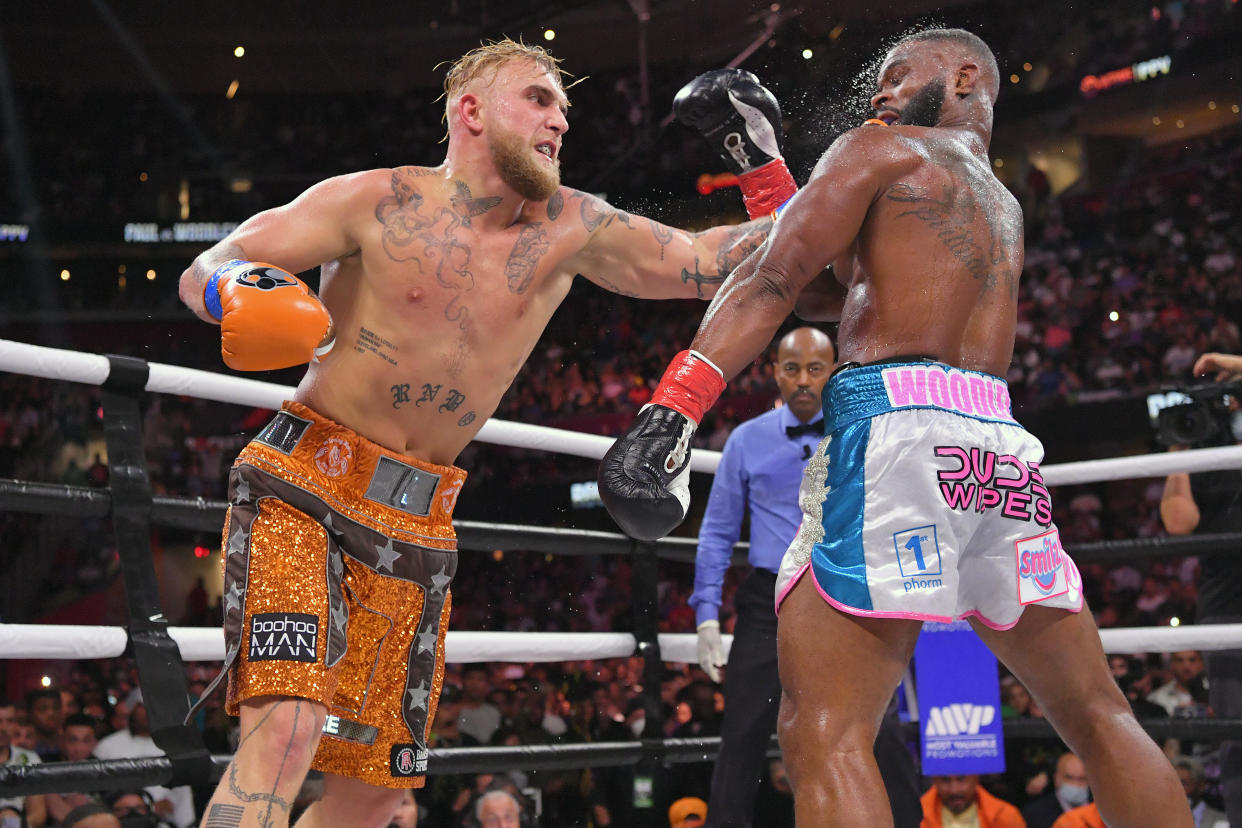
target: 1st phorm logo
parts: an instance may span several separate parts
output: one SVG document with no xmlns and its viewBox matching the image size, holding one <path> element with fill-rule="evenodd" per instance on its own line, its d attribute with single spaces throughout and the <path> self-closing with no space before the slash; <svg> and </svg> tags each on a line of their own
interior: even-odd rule
<svg viewBox="0 0 1242 828">
<path fill-rule="evenodd" d="M 990 705 L 976 705 L 968 703 L 956 703 L 939 707 L 931 707 L 928 713 L 925 735 L 930 737 L 941 736 L 977 735 L 981 728 L 991 724 L 995 720 L 996 708 Z"/>
</svg>

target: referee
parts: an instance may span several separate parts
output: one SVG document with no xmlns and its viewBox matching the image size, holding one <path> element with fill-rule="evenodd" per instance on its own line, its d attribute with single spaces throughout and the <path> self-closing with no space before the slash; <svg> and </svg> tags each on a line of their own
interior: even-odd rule
<svg viewBox="0 0 1242 828">
<path fill-rule="evenodd" d="M 700 529 L 693 592 L 688 602 L 696 613 L 699 664 L 713 681 L 719 682 L 723 656 L 718 616 L 724 577 L 746 513 L 750 515 L 749 563 L 753 568 L 740 585 L 735 596 L 737 619 L 728 663 L 721 748 L 713 772 L 706 828 L 751 827 L 757 792 L 766 762 L 767 746 L 776 724 L 781 692 L 777 668 L 777 617 L 774 610 L 776 570 L 802 519 L 797 496 L 805 465 L 823 436 L 821 392 L 836 363 L 834 347 L 828 336 L 818 329 L 803 326 L 788 333 L 779 342 L 774 373 L 784 405 L 740 424 L 731 434 L 723 450 Z M 890 711 L 877 737 L 876 756 L 887 787 L 897 828 L 917 828 L 921 819 L 918 785 L 912 758 L 901 737 L 895 713 Z"/>
</svg>

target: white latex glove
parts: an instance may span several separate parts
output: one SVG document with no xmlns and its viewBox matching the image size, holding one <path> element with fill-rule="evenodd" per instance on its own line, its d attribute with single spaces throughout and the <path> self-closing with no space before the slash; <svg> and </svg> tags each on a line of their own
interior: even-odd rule
<svg viewBox="0 0 1242 828">
<path fill-rule="evenodd" d="M 722 642 L 718 620 L 707 620 L 697 625 L 697 649 L 698 663 L 713 682 L 720 683 L 721 677 L 719 668 L 725 665 Z"/>
</svg>

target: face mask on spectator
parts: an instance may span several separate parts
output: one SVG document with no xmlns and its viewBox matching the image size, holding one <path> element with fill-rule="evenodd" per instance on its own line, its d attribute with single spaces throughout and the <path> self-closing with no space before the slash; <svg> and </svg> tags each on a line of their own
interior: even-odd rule
<svg viewBox="0 0 1242 828">
<path fill-rule="evenodd" d="M 1089 795 L 1089 787 L 1083 786 L 1068 784 L 1057 785 L 1056 791 L 1059 798 L 1069 805 L 1074 807 L 1082 805 L 1087 802 Z"/>
</svg>

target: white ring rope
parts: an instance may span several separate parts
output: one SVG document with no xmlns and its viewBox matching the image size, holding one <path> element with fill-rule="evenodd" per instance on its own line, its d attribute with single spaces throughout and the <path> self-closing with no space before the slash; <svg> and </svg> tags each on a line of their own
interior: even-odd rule
<svg viewBox="0 0 1242 828">
<path fill-rule="evenodd" d="M 630 633 L 558 633 L 449 631 L 446 642 L 446 660 L 451 663 L 485 662 L 551 662 L 630 657 L 636 653 L 636 638 Z M 128 637 L 125 628 L 104 626 L 0 624 L 0 658 L 69 660 L 118 657 L 124 652 Z M 1100 630 L 1100 636 L 1107 653 L 1173 652 L 1181 650 L 1221 650 L 1242 648 L 1242 623 L 1175 627 L 1109 628 Z M 169 633 L 176 642 L 185 661 L 223 661 L 225 649 L 221 628 L 169 627 Z M 665 633 L 658 636 L 662 661 L 697 664 L 697 638 L 695 634 Z M 726 656 L 734 636 L 725 635 L 722 639 Z"/>
<path fill-rule="evenodd" d="M 1145 477 L 1162 477 L 1174 472 L 1198 472 L 1242 467 L 1242 445 L 1050 465 L 1041 469 L 1047 485 L 1065 485 Z M 145 390 L 276 409 L 294 393 L 294 387 L 152 362 Z M 34 376 L 99 385 L 106 381 L 110 369 L 106 357 L 0 339 L 0 370 Z M 614 441 L 610 437 L 495 419 L 488 420 L 476 437 L 480 442 L 600 459 Z M 714 474 L 721 456 L 718 451 L 694 450 L 690 469 Z"/>
<path fill-rule="evenodd" d="M 445 655 L 450 662 L 489 661 L 556 661 L 631 656 L 637 640 L 629 633 L 490 633 L 449 631 Z M 1237 446 L 1050 465 L 1041 469 L 1047 485 L 1065 485 L 1242 467 L 1242 446 Z M 127 643 L 127 632 L 121 627 L 0 624 L 0 658 L 100 658 L 120 656 Z M 274 409 L 293 394 L 293 387 L 151 362 L 146 390 Z M 1100 634 L 1108 653 L 1173 652 L 1180 649 L 1218 650 L 1236 648 L 1242 643 L 1242 625 L 1103 629 Z M 0 339 L 0 370 L 53 379 L 100 385 L 107 380 L 110 369 L 107 357 Z M 600 459 L 613 441 L 609 437 L 493 419 L 484 424 L 476 438 L 483 442 Z M 224 651 L 221 629 L 169 628 L 187 661 L 221 661 Z M 693 634 L 660 634 L 659 639 L 664 661 L 697 662 L 696 638 Z M 721 457 L 719 452 L 697 450 L 692 456 L 692 470 L 714 473 Z M 724 636 L 726 653 L 732 636 Z"/>
</svg>

